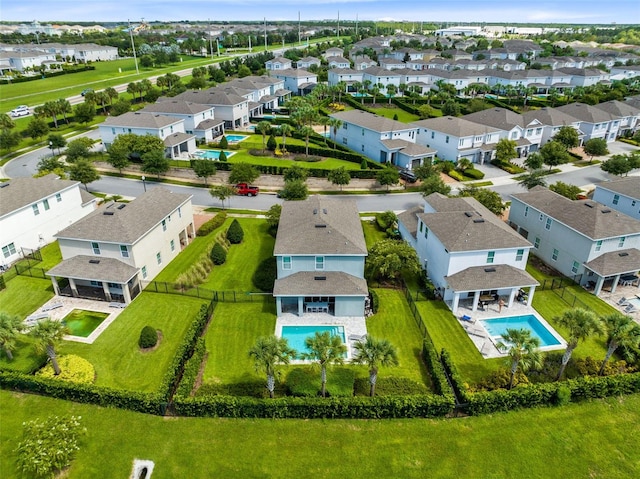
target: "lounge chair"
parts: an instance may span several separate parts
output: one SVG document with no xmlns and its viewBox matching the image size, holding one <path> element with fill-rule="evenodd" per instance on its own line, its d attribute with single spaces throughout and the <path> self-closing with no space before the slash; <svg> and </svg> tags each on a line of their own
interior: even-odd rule
<svg viewBox="0 0 640 479">
<path fill-rule="evenodd" d="M 460 317 L 460 320 L 466 322 L 473 323 L 475 322 L 471 317 L 467 315 L 464 315 Z"/>
<path fill-rule="evenodd" d="M 628 304 L 623 310 L 625 314 L 628 314 L 636 312 L 636 309 L 634 305 L 632 304 Z"/>
<path fill-rule="evenodd" d="M 348 336 L 348 340 L 353 341 L 360 341 L 366 339 L 367 334 L 363 335 L 352 334 Z"/>
<path fill-rule="evenodd" d="M 627 303 L 627 298 L 625 297 L 623 297 L 618 300 L 617 305 L 620 306 L 625 305 L 623 304 Z"/>
</svg>

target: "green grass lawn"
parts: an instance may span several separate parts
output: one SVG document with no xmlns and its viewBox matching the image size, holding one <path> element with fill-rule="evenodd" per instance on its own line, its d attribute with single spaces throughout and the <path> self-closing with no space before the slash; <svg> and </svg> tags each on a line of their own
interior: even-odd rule
<svg viewBox="0 0 640 479">
<path fill-rule="evenodd" d="M 396 114 L 399 121 L 405 123 L 409 123 L 417 121 L 421 118 L 417 115 L 415 115 L 393 105 L 393 104 L 382 107 L 376 108 L 369 106 L 367 107 L 377 114 L 386 118 L 393 119 Z"/>
<path fill-rule="evenodd" d="M 172 360 L 178 345 L 192 320 L 205 302 L 194 298 L 173 295 L 150 293 L 141 293 L 96 340 L 92 345 L 66 341 L 59 347 L 59 354 L 75 354 L 84 358 L 92 363 L 96 371 L 96 385 L 147 392 L 152 392 L 157 390 L 168 366 Z M 157 349 L 147 352 L 141 352 L 138 346 L 140 332 L 147 324 L 162 332 L 162 338 Z"/>
<path fill-rule="evenodd" d="M 16 371 L 28 374 L 33 373 L 43 365 L 46 359 L 45 355 L 40 354 L 36 354 L 33 346 L 34 342 L 31 336 L 24 334 L 20 334 L 16 342 L 16 348 L 13 352 L 13 360 L 9 361 L 5 353 L 0 351 L 0 370 L 7 370 Z"/>
<path fill-rule="evenodd" d="M 306 168 L 313 169 L 335 169 L 340 167 L 344 167 L 348 170 L 360 170 L 360 164 L 334 158 L 329 158 L 325 157 L 319 161 L 314 161 L 296 160 L 272 157 L 268 156 L 254 156 L 250 154 L 245 150 L 240 150 L 228 159 L 228 163 L 249 163 L 255 165 L 274 166 L 289 167 L 296 165 Z"/>
<path fill-rule="evenodd" d="M 15 469 L 15 448 L 22 435 L 22 423 L 30 419 L 58 415 L 79 415 L 87 432 L 80 442 L 80 449 L 65 477 L 72 479 L 93 477 L 118 478 L 130 476 L 134 457 L 155 461 L 154 479 L 183 477 L 209 479 L 213 474 L 218 478 L 240 478 L 275 477 L 286 479 L 307 477 L 340 478 L 496 478 L 546 479 L 551 477 L 625 479 L 637 476 L 640 465 L 640 453 L 637 448 L 640 419 L 640 395 L 594 401 L 557 408 L 542 408 L 461 419 L 371 420 L 246 420 L 203 418 L 168 418 L 63 401 L 39 396 L 0 391 L 1 426 L 0 431 L 0 468 L 7 479 L 22 477 Z"/>
<path fill-rule="evenodd" d="M 36 311 L 46 302 L 54 296 L 52 282 L 48 279 L 44 279 L 32 278 L 28 276 L 17 276 L 6 283 L 6 289 L 0 292 L 0 304 L 3 311 L 25 318 Z"/>
<path fill-rule="evenodd" d="M 380 230 L 375 223 L 375 220 L 371 221 L 362 221 L 362 225 L 365 238 L 366 245 L 368 250 L 377 242 L 386 239 L 386 233 Z"/>
</svg>

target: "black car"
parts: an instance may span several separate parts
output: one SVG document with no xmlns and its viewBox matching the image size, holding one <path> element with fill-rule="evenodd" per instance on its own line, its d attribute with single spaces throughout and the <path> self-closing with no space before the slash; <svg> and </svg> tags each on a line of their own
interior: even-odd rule
<svg viewBox="0 0 640 479">
<path fill-rule="evenodd" d="M 417 181 L 417 177 L 415 175 L 411 170 L 403 169 L 404 170 L 400 170 L 399 175 L 401 179 L 408 183 L 414 183 Z"/>
</svg>

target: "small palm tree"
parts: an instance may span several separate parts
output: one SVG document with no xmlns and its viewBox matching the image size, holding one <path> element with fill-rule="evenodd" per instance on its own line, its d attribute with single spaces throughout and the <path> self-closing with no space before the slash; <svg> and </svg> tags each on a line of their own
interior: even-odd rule
<svg viewBox="0 0 640 479">
<path fill-rule="evenodd" d="M 602 318 L 608 335 L 608 349 L 598 374 L 603 374 L 606 365 L 613 354 L 619 347 L 638 347 L 640 344 L 640 327 L 635 323 L 631 317 L 617 312 Z"/>
<path fill-rule="evenodd" d="M 357 341 L 354 346 L 356 352 L 352 362 L 366 365 L 369 369 L 370 397 L 374 396 L 379 367 L 389 367 L 398 365 L 397 351 L 393 345 L 386 339 L 376 339 L 368 335 L 364 340 Z"/>
<path fill-rule="evenodd" d="M 539 368 L 542 364 L 541 356 L 537 349 L 540 345 L 540 339 L 531 336 L 531 331 L 524 329 L 506 329 L 505 333 L 501 336 L 504 343 L 501 340 L 497 345 L 499 349 L 508 348 L 507 356 L 510 366 L 510 379 L 508 389 L 512 389 L 515 376 L 519 367 L 525 372 L 532 368 Z"/>
<path fill-rule="evenodd" d="M 267 389 L 269 392 L 270 398 L 274 398 L 275 378 L 278 373 L 275 367 L 279 364 L 288 364 L 290 360 L 296 358 L 296 352 L 293 348 L 289 347 L 287 340 L 284 338 L 279 338 L 274 335 L 270 336 L 260 337 L 249 351 L 249 355 L 254 361 L 254 366 L 256 371 L 266 373 L 267 379 Z"/>
<path fill-rule="evenodd" d="M 16 349 L 16 340 L 19 333 L 24 329 L 24 325 L 19 317 L 15 315 L 11 315 L 5 312 L 0 312 L 0 345 L 4 350 L 9 360 L 13 359 L 12 351 Z"/>
<path fill-rule="evenodd" d="M 313 128 L 309 126 L 304 126 L 299 129 L 300 134 L 302 134 L 305 138 L 305 156 L 308 156 L 309 152 L 309 138 L 314 132 Z"/>
<path fill-rule="evenodd" d="M 323 332 L 316 332 L 313 337 L 308 337 L 305 341 L 305 345 L 309 352 L 301 355 L 303 359 L 312 360 L 314 364 L 320 367 L 321 371 L 321 393 L 322 397 L 326 397 L 326 374 L 327 366 L 333 364 L 343 364 L 347 349 L 340 337 L 331 335 L 328 330 Z"/>
<path fill-rule="evenodd" d="M 556 380 L 560 380 L 570 359 L 573 352 L 581 340 L 584 340 L 592 335 L 601 333 L 603 329 L 603 325 L 601 321 L 594 312 L 578 308 L 565 311 L 562 316 L 556 319 L 559 324 L 569 330 L 569 338 L 567 342 L 567 347 L 562 358 L 562 363 L 558 374 Z"/>
<path fill-rule="evenodd" d="M 286 138 L 293 130 L 293 128 L 288 124 L 285 123 L 281 125 L 280 124 L 279 131 L 282 136 L 282 144 L 281 151 L 286 154 Z"/>
<path fill-rule="evenodd" d="M 57 361 L 55 349 L 59 342 L 63 339 L 64 335 L 69 334 L 67 326 L 60 322 L 49 319 L 41 320 L 30 332 L 35 338 L 34 348 L 38 354 L 45 352 L 51 361 L 52 365 L 54 369 L 55 375 L 59 375 L 61 371 Z"/>
<path fill-rule="evenodd" d="M 263 147 L 262 152 L 264 153 L 266 146 L 266 137 L 269 132 L 270 132 L 271 128 L 271 123 L 267 121 L 261 121 L 256 125 L 255 130 L 256 132 L 262 134 L 263 140 Z"/>
<path fill-rule="evenodd" d="M 342 122 L 340 119 L 331 117 L 329 120 L 329 123 L 328 123 L 333 133 L 333 138 L 334 144 L 336 141 L 337 133 L 338 129 L 342 126 Z"/>
</svg>

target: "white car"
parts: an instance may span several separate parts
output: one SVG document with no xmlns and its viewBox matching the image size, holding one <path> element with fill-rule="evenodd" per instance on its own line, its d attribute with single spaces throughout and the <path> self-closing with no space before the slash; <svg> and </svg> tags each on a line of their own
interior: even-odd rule
<svg viewBox="0 0 640 479">
<path fill-rule="evenodd" d="M 21 105 L 11 111 L 10 114 L 11 117 L 15 117 L 26 116 L 30 114 L 29 108 L 25 105 Z"/>
</svg>

